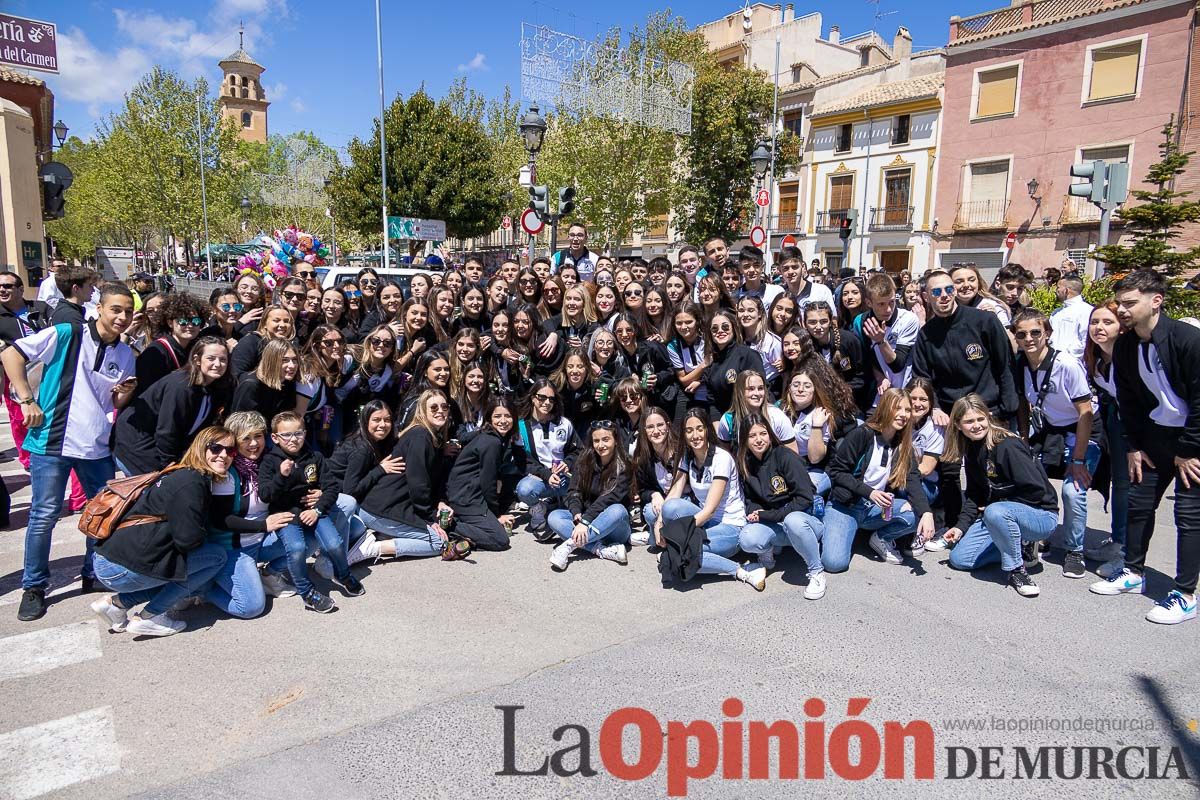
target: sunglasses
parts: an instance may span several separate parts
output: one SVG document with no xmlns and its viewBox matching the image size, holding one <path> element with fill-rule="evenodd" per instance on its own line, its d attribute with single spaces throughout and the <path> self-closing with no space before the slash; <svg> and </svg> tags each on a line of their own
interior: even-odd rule
<svg viewBox="0 0 1200 800">
<path fill-rule="evenodd" d="M 290 300 L 302 300 L 306 298 L 306 293 L 300 292 L 284 291 L 282 294 L 283 297 Z"/>
<path fill-rule="evenodd" d="M 623 295 L 628 298 L 640 297 L 644 297 L 644 292 L 640 290 L 626 290 Z"/>
<path fill-rule="evenodd" d="M 225 303 L 220 305 L 220 310 L 227 313 L 241 312 L 244 308 L 244 304 L 240 303 Z"/>
<path fill-rule="evenodd" d="M 344 294 L 349 299 L 361 298 L 362 294 L 360 290 L 345 291 Z"/>
<path fill-rule="evenodd" d="M 236 455 L 237 451 L 236 445 L 232 446 L 227 446 L 214 442 L 207 445 L 206 449 L 208 453 L 215 456 L 223 454 L 227 456 L 232 457 Z"/>
<path fill-rule="evenodd" d="M 203 320 L 199 317 L 193 317 L 191 318 L 177 318 L 176 323 L 181 326 L 186 326 L 197 327 L 203 325 Z"/>
<path fill-rule="evenodd" d="M 448 411 L 449 405 L 445 403 L 433 403 L 427 406 L 429 411 Z"/>
<path fill-rule="evenodd" d="M 939 298 L 944 294 L 947 296 L 955 296 L 956 291 L 954 286 L 947 286 L 945 287 L 931 288 L 928 290 L 931 296 L 935 298 Z"/>
<path fill-rule="evenodd" d="M 378 337 L 372 337 L 367 341 L 370 345 L 375 347 L 394 346 L 394 340 L 388 338 Z"/>
<path fill-rule="evenodd" d="M 1041 339 L 1044 335 L 1044 331 L 1037 329 L 1027 331 L 1019 331 L 1014 333 L 1014 337 L 1019 341 L 1022 341 L 1026 339 L 1034 340 Z"/>
<path fill-rule="evenodd" d="M 306 279 L 311 279 L 315 277 L 315 272 L 307 271 L 296 273 L 299 278 Z"/>
<path fill-rule="evenodd" d="M 556 399 L 556 395 L 535 394 L 535 400 L 542 402 L 552 402 Z"/>
<path fill-rule="evenodd" d="M 715 325 L 711 327 L 711 332 L 715 333 L 722 332 L 729 332 L 733 330 L 732 326 L 729 324 L 722 325 Z"/>
<path fill-rule="evenodd" d="M 631 391 L 628 391 L 618 394 L 618 399 L 623 400 L 635 400 L 639 399 L 639 393 Z"/>
<path fill-rule="evenodd" d="M 379 282 L 376 280 L 363 279 L 365 280 L 360 281 L 360 286 L 365 287 L 373 287 L 378 286 Z"/>
<path fill-rule="evenodd" d="M 20 285 L 15 283 L 2 283 L 0 286 L 0 290 L 14 291 L 18 289 Z"/>
<path fill-rule="evenodd" d="M 616 423 L 611 420 L 598 420 L 592 423 L 589 430 L 592 431 L 599 429 L 611 431 L 616 430 Z"/>
<path fill-rule="evenodd" d="M 344 345 L 346 341 L 342 338 L 329 338 L 321 340 L 320 345 L 330 347 L 337 345 Z"/>
</svg>

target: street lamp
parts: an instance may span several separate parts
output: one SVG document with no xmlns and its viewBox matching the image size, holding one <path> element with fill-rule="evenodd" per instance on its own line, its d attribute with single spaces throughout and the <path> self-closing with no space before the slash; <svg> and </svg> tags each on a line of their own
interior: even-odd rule
<svg viewBox="0 0 1200 800">
<path fill-rule="evenodd" d="M 239 205 L 242 216 L 242 231 L 245 232 L 248 226 L 249 216 L 252 204 L 248 197 L 243 196 L 240 201 Z"/>
<path fill-rule="evenodd" d="M 69 129 L 65 123 L 60 118 L 52 128 L 60 149 L 64 144 Z"/>
<path fill-rule="evenodd" d="M 1040 198 L 1037 193 L 1039 188 L 1039 183 L 1035 176 L 1027 182 L 1027 189 L 1029 197 L 1039 202 Z"/>
<path fill-rule="evenodd" d="M 545 119 L 541 117 L 537 105 L 531 105 L 521 122 L 519 128 L 524 141 L 525 148 L 529 154 L 532 163 L 541 149 L 547 126 Z"/>
<path fill-rule="evenodd" d="M 750 158 L 756 177 L 760 179 L 764 177 L 770 165 L 772 155 L 770 142 L 765 141 L 760 141 L 756 146 L 750 157 Z"/>
</svg>

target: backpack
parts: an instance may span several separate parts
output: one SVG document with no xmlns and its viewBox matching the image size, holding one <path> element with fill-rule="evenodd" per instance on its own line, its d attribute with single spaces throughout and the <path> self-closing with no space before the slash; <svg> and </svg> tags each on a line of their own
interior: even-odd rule
<svg viewBox="0 0 1200 800">
<path fill-rule="evenodd" d="M 155 515 L 127 515 L 145 490 L 165 475 L 180 468 L 176 463 L 160 471 L 108 481 L 105 487 L 87 502 L 82 512 L 78 527 L 84 535 L 99 541 L 106 540 L 118 529 L 141 524 L 165 521 L 166 517 Z"/>
</svg>

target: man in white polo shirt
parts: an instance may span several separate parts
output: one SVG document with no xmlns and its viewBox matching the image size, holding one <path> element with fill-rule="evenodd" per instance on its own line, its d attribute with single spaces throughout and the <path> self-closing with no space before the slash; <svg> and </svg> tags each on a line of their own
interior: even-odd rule
<svg viewBox="0 0 1200 800">
<path fill-rule="evenodd" d="M 1069 354 L 1081 362 L 1088 336 L 1088 326 L 1093 308 L 1081 295 L 1083 288 L 1083 281 L 1074 272 L 1059 279 L 1056 285 L 1056 296 L 1064 304 L 1051 315 L 1050 320 L 1052 331 L 1050 344 L 1057 352 Z"/>
<path fill-rule="evenodd" d="M 18 340 L 0 353 L 0 357 L 29 430 L 23 446 L 29 451 L 32 496 L 25 546 L 23 593 L 17 618 L 28 622 L 45 614 L 45 596 L 50 580 L 49 559 L 52 531 L 61 514 L 65 487 L 72 469 L 79 477 L 89 498 L 95 495 L 116 472 L 108 444 L 115 412 L 131 401 L 136 383 L 134 353 L 120 338 L 131 322 L 133 311 L 132 292 L 121 283 L 108 283 L 102 288 L 97 318 L 86 322 L 61 322 Z M 92 568 L 93 541 L 88 539 L 82 574 L 84 592 L 92 590 L 94 583 Z M 33 361 L 45 365 L 36 398 L 27 378 L 27 365 Z"/>
</svg>

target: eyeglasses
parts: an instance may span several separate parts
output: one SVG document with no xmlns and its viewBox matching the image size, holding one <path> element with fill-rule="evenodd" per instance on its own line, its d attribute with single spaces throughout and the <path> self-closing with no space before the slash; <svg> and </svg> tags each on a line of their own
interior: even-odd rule
<svg viewBox="0 0 1200 800">
<path fill-rule="evenodd" d="M 289 432 L 277 432 L 273 435 L 281 439 L 291 441 L 302 439 L 305 435 L 305 431 L 293 431 Z"/>
<path fill-rule="evenodd" d="M 367 340 L 372 347 L 394 346 L 394 340 L 382 337 L 373 337 Z"/>
<path fill-rule="evenodd" d="M 353 299 L 357 298 L 361 298 L 362 294 L 360 290 L 353 290 L 351 291 L 345 291 L 343 294 L 348 298 Z"/>
<path fill-rule="evenodd" d="M 534 395 L 535 400 L 542 402 L 552 402 L 556 399 L 556 395 L 552 394 L 539 394 Z"/>
<path fill-rule="evenodd" d="M 194 317 L 190 318 L 180 318 L 176 319 L 176 323 L 181 327 L 185 327 L 189 326 L 193 327 L 197 327 L 203 324 L 203 320 L 199 317 Z"/>
<path fill-rule="evenodd" d="M 240 303 L 224 303 L 220 305 L 220 310 L 227 313 L 241 312 L 244 308 L 243 304 L 239 302 Z"/>
<path fill-rule="evenodd" d="M 283 297 L 290 300 L 302 300 L 306 298 L 306 293 L 300 292 L 293 292 L 285 291 L 281 293 Z"/>
<path fill-rule="evenodd" d="M 628 289 L 623 293 L 626 298 L 640 297 L 644 297 L 644 291 L 640 290 L 632 290 Z"/>
<path fill-rule="evenodd" d="M 236 455 L 237 451 L 236 445 L 227 446 L 214 442 L 208 444 L 206 448 L 208 453 L 215 456 L 223 454 L 232 457 Z"/>
<path fill-rule="evenodd" d="M 932 297 L 936 298 L 940 297 L 944 294 L 947 296 L 954 296 L 956 292 L 955 287 L 951 285 L 947 286 L 934 288 L 929 288 L 929 292 Z"/>
<path fill-rule="evenodd" d="M 1026 339 L 1034 340 L 1041 339 L 1044 335 L 1044 331 L 1040 329 L 1035 329 L 1027 331 L 1019 331 L 1014 333 L 1014 337 L 1019 341 L 1022 341 Z"/>
<path fill-rule="evenodd" d="M 339 338 L 328 338 L 321 340 L 320 345 L 330 347 L 337 345 L 344 345 L 346 341 L 342 338 L 338 337 Z"/>
</svg>

